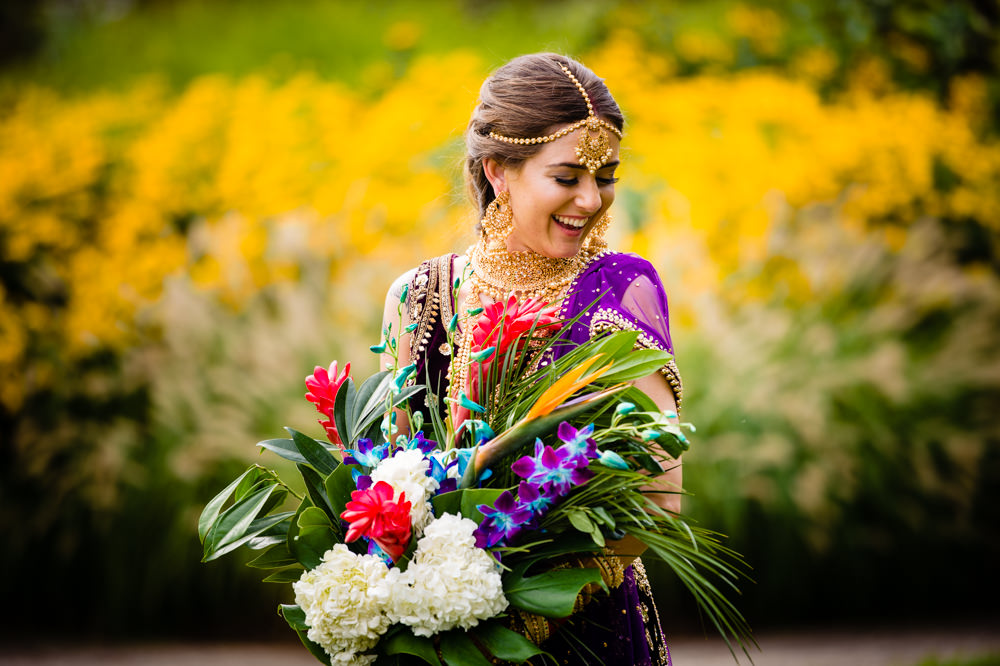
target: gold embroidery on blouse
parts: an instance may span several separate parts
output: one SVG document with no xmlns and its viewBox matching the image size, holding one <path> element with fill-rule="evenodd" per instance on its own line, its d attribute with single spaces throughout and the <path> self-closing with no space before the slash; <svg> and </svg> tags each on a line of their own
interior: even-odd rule
<svg viewBox="0 0 1000 666">
<path fill-rule="evenodd" d="M 618 311 L 611 308 L 600 308 L 593 314 L 589 327 L 589 334 L 592 338 L 609 331 L 633 331 L 639 334 L 636 343 L 636 348 L 652 349 L 670 352 L 662 344 L 642 330 Z M 683 385 L 679 371 L 673 358 L 658 370 L 665 378 L 674 396 L 679 412 L 683 397 Z"/>
</svg>

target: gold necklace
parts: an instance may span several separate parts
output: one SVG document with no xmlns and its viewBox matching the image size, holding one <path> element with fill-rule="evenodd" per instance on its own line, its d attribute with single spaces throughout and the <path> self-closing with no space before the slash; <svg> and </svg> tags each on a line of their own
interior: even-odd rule
<svg viewBox="0 0 1000 666">
<path fill-rule="evenodd" d="M 482 239 L 467 251 L 471 272 L 469 276 L 470 294 L 467 309 L 483 307 L 481 295 L 485 293 L 496 302 L 505 302 L 512 294 L 521 302 L 533 298 L 552 305 L 560 305 L 573 282 L 592 261 L 605 253 L 601 250 L 584 248 L 574 256 L 566 258 L 552 258 L 531 251 L 509 252 L 502 244 L 489 249 Z M 466 387 L 471 356 L 472 337 L 471 330 L 472 321 L 467 320 L 459 341 L 457 353 L 450 364 L 448 373 L 449 393 L 453 398 Z"/>
<path fill-rule="evenodd" d="M 481 240 L 468 252 L 472 269 L 471 284 L 474 295 L 486 293 L 496 301 L 505 301 L 512 293 L 520 300 L 536 299 L 555 305 L 563 299 L 570 284 L 598 253 L 586 248 L 569 258 L 555 258 L 542 255 L 532 251 L 510 252 L 501 244 L 489 247 Z"/>
</svg>

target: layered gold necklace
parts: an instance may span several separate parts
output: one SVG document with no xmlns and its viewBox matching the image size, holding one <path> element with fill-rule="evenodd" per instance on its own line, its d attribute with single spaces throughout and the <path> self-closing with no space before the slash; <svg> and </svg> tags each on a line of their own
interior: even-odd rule
<svg viewBox="0 0 1000 666">
<path fill-rule="evenodd" d="M 470 283 L 472 307 L 482 306 L 481 294 L 485 293 L 495 301 L 505 301 L 512 293 L 520 301 L 535 299 L 552 304 L 558 304 L 565 296 L 571 283 L 599 253 L 585 248 L 572 257 L 564 258 L 547 257 L 532 251 L 510 252 L 501 243 L 488 248 L 482 240 L 468 251 L 471 267 Z"/>
</svg>

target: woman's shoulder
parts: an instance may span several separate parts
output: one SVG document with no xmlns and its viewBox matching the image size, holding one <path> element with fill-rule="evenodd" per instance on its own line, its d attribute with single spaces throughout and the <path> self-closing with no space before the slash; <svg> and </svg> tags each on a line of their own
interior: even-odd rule
<svg viewBox="0 0 1000 666">
<path fill-rule="evenodd" d="M 405 271 L 394 280 L 389 289 L 389 293 L 401 294 L 405 285 L 410 285 L 411 289 L 415 286 L 422 286 L 422 283 L 426 281 L 428 275 L 433 272 L 450 263 L 454 263 L 456 259 L 461 259 L 461 257 L 453 253 L 447 254 L 425 260 L 418 265 Z"/>
<path fill-rule="evenodd" d="M 614 282 L 622 281 L 629 282 L 640 276 L 644 276 L 652 280 L 656 283 L 660 282 L 659 273 L 651 262 L 638 254 L 626 252 L 607 251 L 599 255 L 588 267 L 585 273 L 595 273 Z"/>
</svg>

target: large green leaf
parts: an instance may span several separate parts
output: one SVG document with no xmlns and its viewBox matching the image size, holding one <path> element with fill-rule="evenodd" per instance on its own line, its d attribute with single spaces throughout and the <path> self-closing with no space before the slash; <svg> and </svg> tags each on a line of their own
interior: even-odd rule
<svg viewBox="0 0 1000 666">
<path fill-rule="evenodd" d="M 329 474 L 341 463 L 326 447 L 316 440 L 293 429 L 286 427 L 299 451 L 310 465 L 314 467 L 323 477 Z"/>
<path fill-rule="evenodd" d="M 328 476 L 325 483 L 325 489 L 334 520 L 338 520 L 345 509 L 347 502 L 351 501 L 351 494 L 357 489 L 352 472 L 353 466 L 341 465 Z"/>
<path fill-rule="evenodd" d="M 447 513 L 455 515 L 461 513 L 462 499 L 465 489 L 462 489 L 434 495 L 430 500 L 433 508 L 435 516 L 441 516 Z"/>
<path fill-rule="evenodd" d="M 524 636 L 507 628 L 497 621 L 491 621 L 480 625 L 471 630 L 475 636 L 493 656 L 503 660 L 518 663 L 522 663 L 534 656 L 546 653 Z"/>
<path fill-rule="evenodd" d="M 353 394 L 355 387 L 353 379 L 348 377 L 346 381 L 342 384 L 337 393 L 334 402 L 334 408 L 333 419 L 342 443 L 346 446 L 350 444 L 352 440 L 349 433 L 352 425 L 348 420 L 349 416 L 346 410 L 349 394 Z"/>
<path fill-rule="evenodd" d="M 596 545 L 603 547 L 606 543 L 598 525 L 593 522 L 586 509 L 579 507 L 575 507 L 567 510 L 567 515 L 572 526 L 580 532 L 590 535 Z"/>
<path fill-rule="evenodd" d="M 296 521 L 299 529 L 297 534 L 291 542 L 290 550 L 299 562 L 309 570 L 321 564 L 324 553 L 338 543 L 337 535 L 334 531 L 329 517 L 325 511 L 317 507 L 309 507 L 298 515 Z"/>
<path fill-rule="evenodd" d="M 267 569 L 277 569 L 286 567 L 298 563 L 289 550 L 285 542 L 273 546 L 254 559 L 247 563 L 247 566 L 254 568 Z"/>
<path fill-rule="evenodd" d="M 259 468 L 255 466 L 249 468 L 206 504 L 199 518 L 198 531 L 200 540 L 204 543 L 206 536 L 220 514 L 222 507 L 246 477 Z"/>
<path fill-rule="evenodd" d="M 306 458 L 300 453 L 298 448 L 294 443 L 292 439 L 286 438 L 280 438 L 276 439 L 270 439 L 259 442 L 256 446 L 269 450 L 286 459 L 296 463 L 307 463 Z"/>
<path fill-rule="evenodd" d="M 503 578 L 505 595 L 512 606 L 543 616 L 553 618 L 568 617 L 572 612 L 576 598 L 584 586 L 592 583 L 604 586 L 600 571 L 595 568 L 572 568 L 551 570 L 531 576 L 524 575 L 529 564 L 525 563 L 506 573 Z"/>
<path fill-rule="evenodd" d="M 431 501 L 436 517 L 449 513 L 471 519 L 478 524 L 482 522 L 484 517 L 477 507 L 482 504 L 492 506 L 504 489 L 500 488 L 465 488 L 441 494 L 433 497 Z"/>
<path fill-rule="evenodd" d="M 206 554 L 203 560 L 205 562 L 213 560 L 241 546 L 246 544 L 253 539 L 278 524 L 289 520 L 292 516 L 294 512 L 285 512 L 264 517 L 252 521 L 242 536 L 226 543 L 221 543 L 214 547 L 210 554 Z M 211 540 L 211 532 L 207 540 Z"/>
<path fill-rule="evenodd" d="M 374 411 L 364 413 L 358 423 L 354 424 L 354 429 L 352 433 L 351 446 L 357 439 L 361 433 L 365 433 L 370 427 L 384 417 L 385 412 L 383 408 L 386 404 L 381 402 L 376 402 Z M 421 386 L 411 386 L 403 389 L 393 397 L 389 405 L 394 408 L 398 406 L 420 391 L 425 389 Z"/>
<path fill-rule="evenodd" d="M 617 362 L 629 356 L 634 349 L 639 336 L 638 331 L 621 331 L 608 334 L 597 340 L 589 350 L 581 349 L 577 353 L 586 358 L 600 353 L 605 356 L 600 363 L 605 364 L 609 361 Z"/>
<path fill-rule="evenodd" d="M 415 636 L 409 629 L 403 629 L 383 639 L 379 646 L 379 651 L 386 655 L 409 654 L 420 658 L 425 662 L 437 666 L 442 665 L 437 656 L 433 641 L 428 638 Z"/>
<path fill-rule="evenodd" d="M 600 377 L 599 381 L 603 383 L 616 383 L 632 381 L 655 373 L 673 357 L 666 351 L 641 349 L 633 351 L 625 358 L 616 362 L 610 371 Z"/>
<path fill-rule="evenodd" d="M 273 482 L 250 495 L 240 500 L 219 515 L 218 519 L 213 522 L 204 539 L 204 561 L 214 559 L 219 548 L 239 539 L 247 533 L 250 526 L 264 508 L 272 494 L 278 486 Z M 245 482 L 247 476 L 243 475 L 241 483 Z"/>
<path fill-rule="evenodd" d="M 490 662 L 472 641 L 465 631 L 456 629 L 440 635 L 440 645 L 441 655 L 447 666 L 490 666 Z"/>
<path fill-rule="evenodd" d="M 266 583 L 276 583 L 285 584 L 298 581 L 305 570 L 302 566 L 294 566 L 279 570 L 274 573 L 269 575 L 262 580 Z"/>
<path fill-rule="evenodd" d="M 491 488 L 473 489 L 469 488 L 462 491 L 461 504 L 461 513 L 463 517 L 468 518 L 476 522 L 477 524 L 481 523 L 484 517 L 477 507 L 481 505 L 493 506 L 497 498 L 505 489 Z"/>
<path fill-rule="evenodd" d="M 310 499 L 306 496 L 300 504 L 289 523 L 286 540 L 286 545 L 294 557 L 296 553 L 293 545 L 299 533 L 298 519 L 306 509 L 313 506 Z"/>
<path fill-rule="evenodd" d="M 333 510 L 326 492 L 325 481 L 324 477 L 312 468 L 306 465 L 298 464 L 297 468 L 304 480 L 307 492 L 314 505 L 322 508 L 327 511 L 331 518 L 334 518 Z"/>
<path fill-rule="evenodd" d="M 373 413 L 377 412 L 385 406 L 385 400 L 392 382 L 392 371 L 385 370 L 374 374 L 366 379 L 358 390 L 351 409 L 347 412 L 350 422 L 352 441 L 363 429 L 362 425 L 363 419 Z"/>
<path fill-rule="evenodd" d="M 305 623 L 305 615 L 301 608 L 296 605 L 283 605 L 279 605 L 279 611 L 289 625 L 296 633 L 303 644 L 315 658 L 325 665 L 330 666 L 331 662 L 330 658 L 321 646 L 310 640 L 307 636 L 308 627 Z"/>
</svg>

